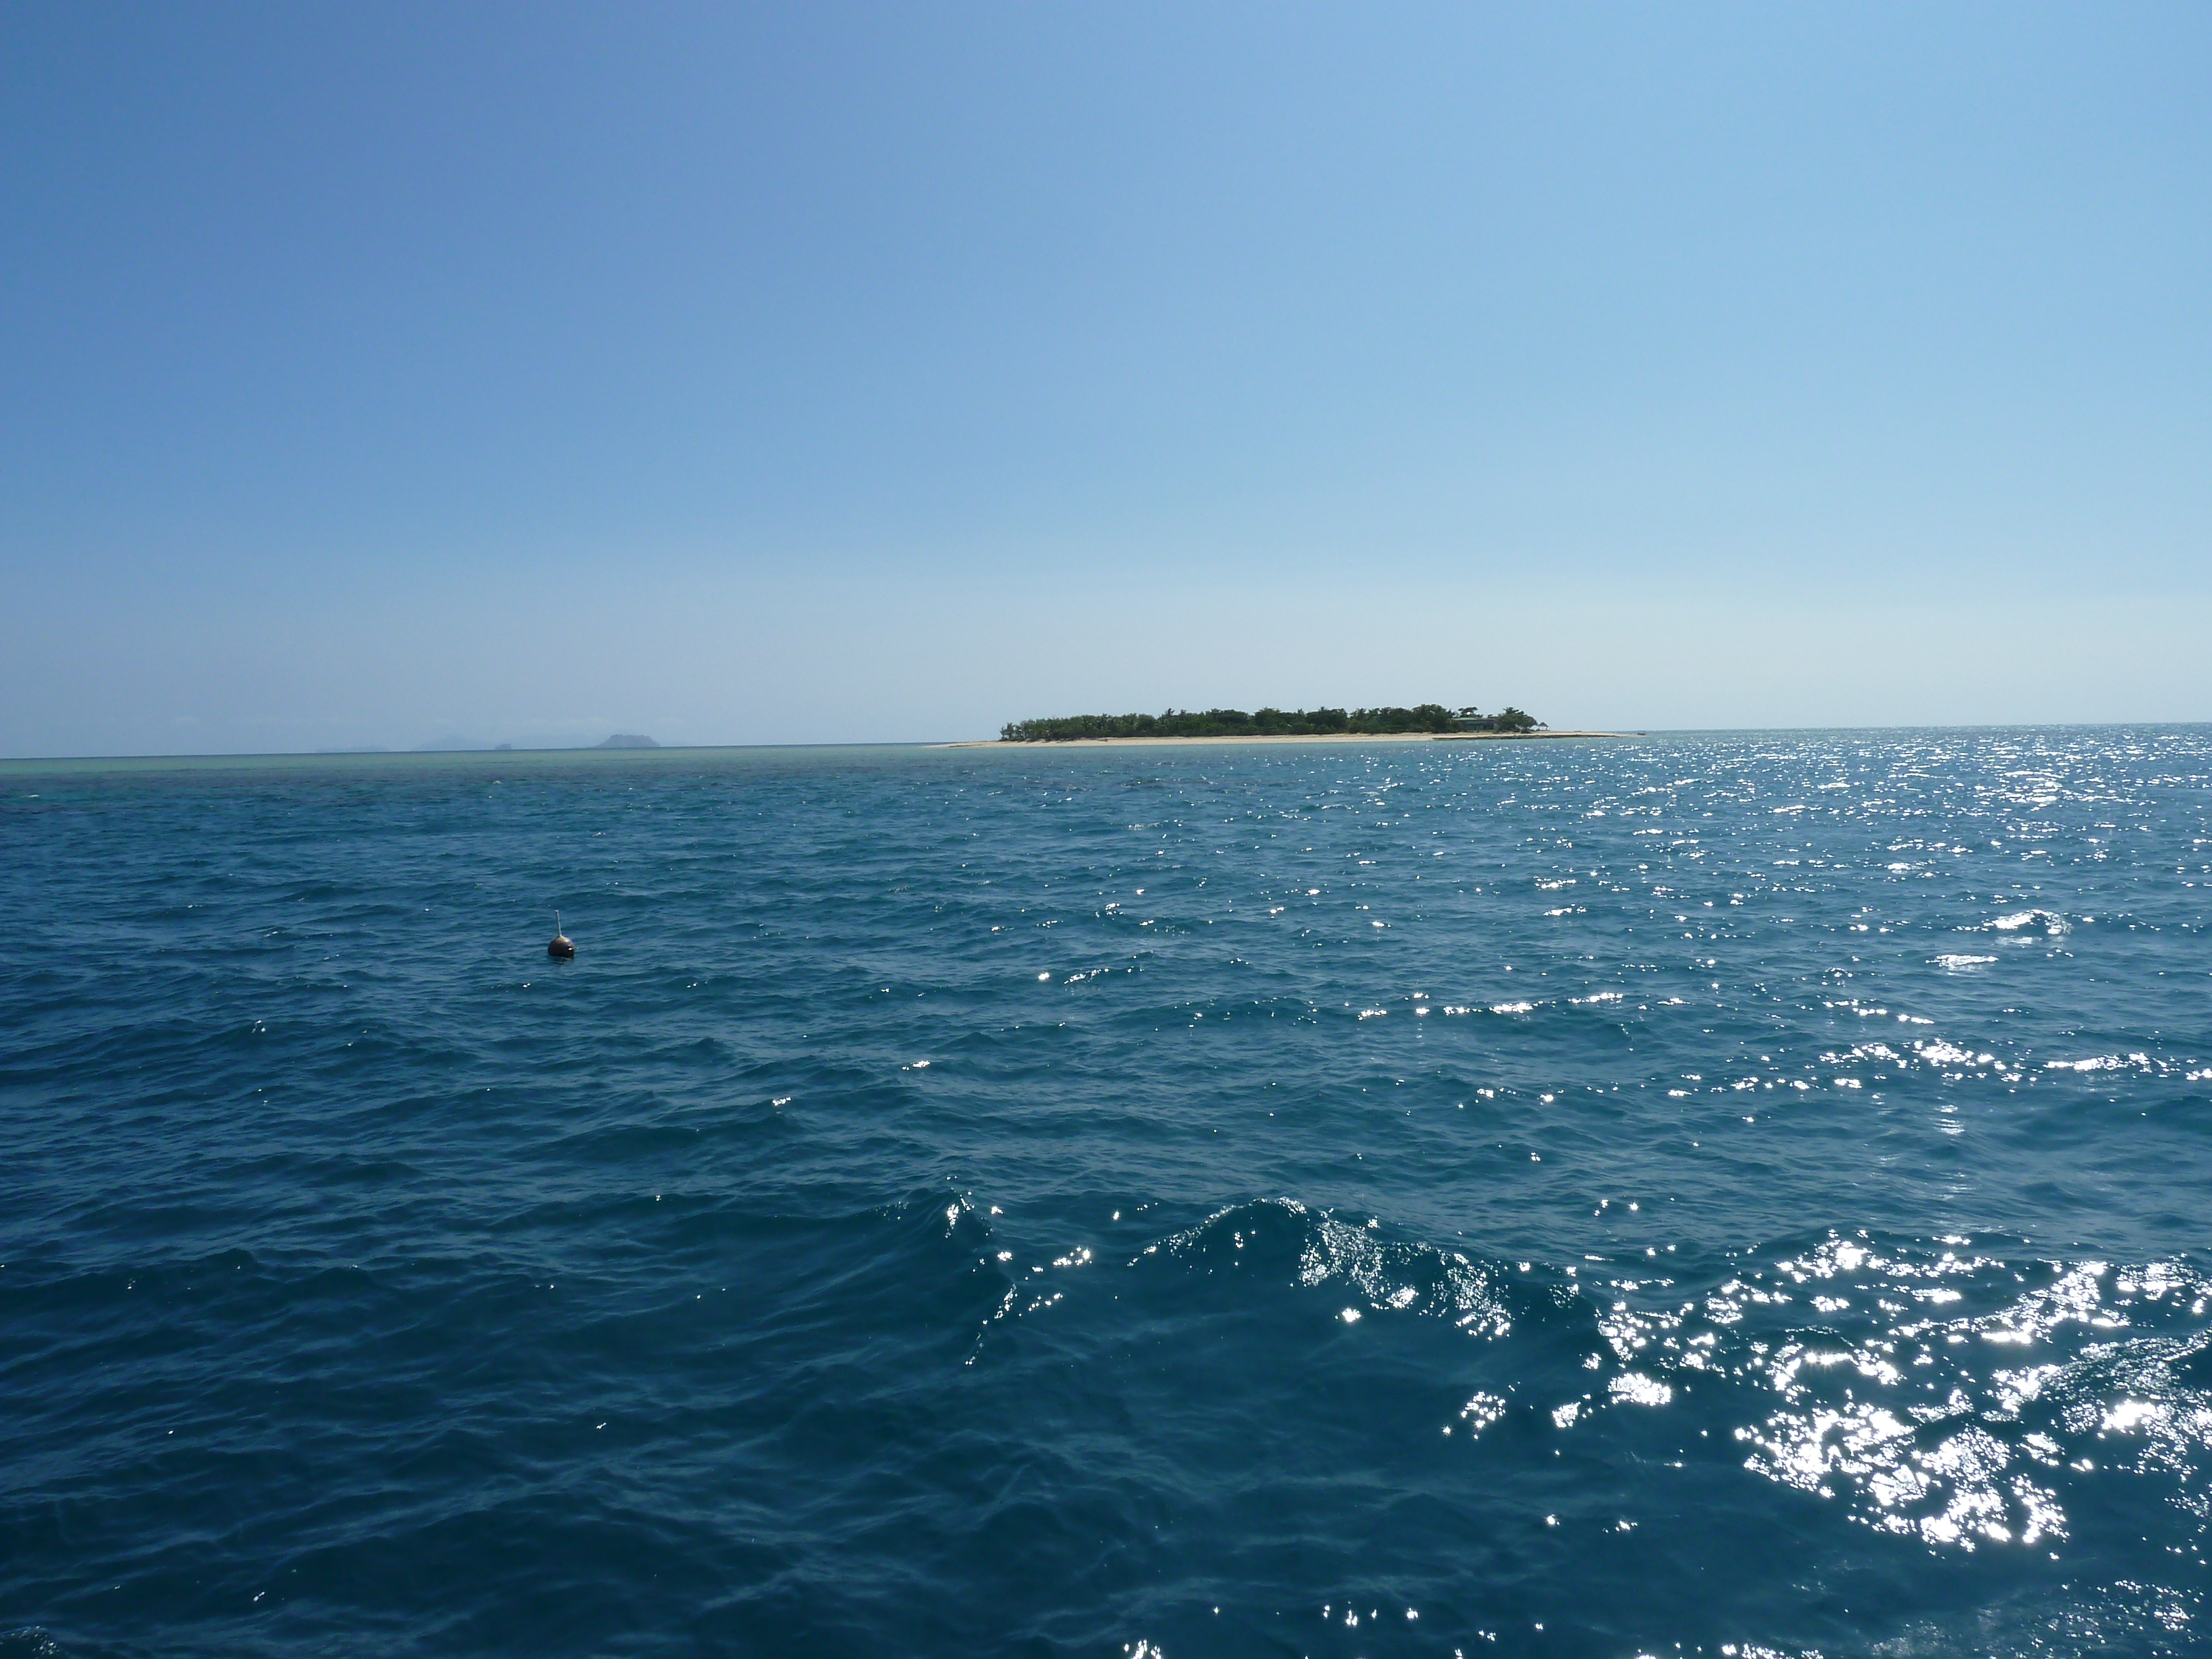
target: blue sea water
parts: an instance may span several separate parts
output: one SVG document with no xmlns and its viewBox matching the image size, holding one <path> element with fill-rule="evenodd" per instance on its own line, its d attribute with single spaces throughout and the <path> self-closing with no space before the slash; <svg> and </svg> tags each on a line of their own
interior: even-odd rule
<svg viewBox="0 0 2212 1659">
<path fill-rule="evenodd" d="M 0 765 L 0 1654 L 1463 1656 L 2136 1654 L 2205 1651 L 2212 1460 L 2212 731 L 2183 728 L 1699 735 L 1605 743 L 695 751 Z M 544 956 L 556 904 L 579 956 Z"/>
</svg>

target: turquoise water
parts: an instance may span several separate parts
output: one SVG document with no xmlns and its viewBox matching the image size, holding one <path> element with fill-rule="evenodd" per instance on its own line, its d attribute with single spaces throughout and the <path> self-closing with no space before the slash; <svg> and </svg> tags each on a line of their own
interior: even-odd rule
<svg viewBox="0 0 2212 1659">
<path fill-rule="evenodd" d="M 2140 1653 L 2203 1650 L 2211 1471 L 2212 731 L 2185 728 L 1686 736 L 1625 743 L 985 750 L 815 750 L 0 765 L 0 1654 L 1510 1655 Z M 545 958 L 556 904 L 580 954 Z"/>
</svg>

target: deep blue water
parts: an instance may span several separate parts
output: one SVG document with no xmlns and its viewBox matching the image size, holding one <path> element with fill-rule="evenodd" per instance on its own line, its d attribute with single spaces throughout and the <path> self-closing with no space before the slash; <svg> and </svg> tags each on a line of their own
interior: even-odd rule
<svg viewBox="0 0 2212 1659">
<path fill-rule="evenodd" d="M 1515 1656 L 2202 1652 L 2212 1473 L 2212 731 L 2180 729 L 1709 735 L 1632 742 L 1085 750 L 694 751 L 0 767 L 0 1622 L 3 1654 Z M 580 955 L 544 957 L 556 903 Z"/>
</svg>

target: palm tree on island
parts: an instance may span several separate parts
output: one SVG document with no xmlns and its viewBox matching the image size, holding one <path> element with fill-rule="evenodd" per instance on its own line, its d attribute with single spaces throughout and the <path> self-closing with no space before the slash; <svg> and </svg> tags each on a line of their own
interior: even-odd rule
<svg viewBox="0 0 2212 1659">
<path fill-rule="evenodd" d="M 1434 702 L 1407 708 L 1281 709 L 1265 708 L 1251 713 L 1229 708 L 1196 711 L 1170 708 L 1161 714 L 1091 714 L 1012 721 L 1001 727 L 1001 742 L 1046 742 L 1121 738 L 1366 735 L 1474 732 L 1524 733 L 1542 728 L 1542 723 L 1516 707 L 1487 716 L 1472 706 L 1455 709 Z"/>
</svg>

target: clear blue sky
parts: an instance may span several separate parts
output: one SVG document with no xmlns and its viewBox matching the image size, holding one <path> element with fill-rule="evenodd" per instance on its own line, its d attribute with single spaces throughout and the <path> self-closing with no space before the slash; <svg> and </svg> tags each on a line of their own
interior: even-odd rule
<svg viewBox="0 0 2212 1659">
<path fill-rule="evenodd" d="M 942 6 L 59 5 L 0 3 L 0 754 L 285 750 L 465 736 L 532 743 L 642 730 L 670 743 L 974 737 L 1026 714 L 1216 703 L 1517 702 L 1554 721 L 1638 726 L 2212 719 L 2212 7 L 2192 5 Z"/>
</svg>

